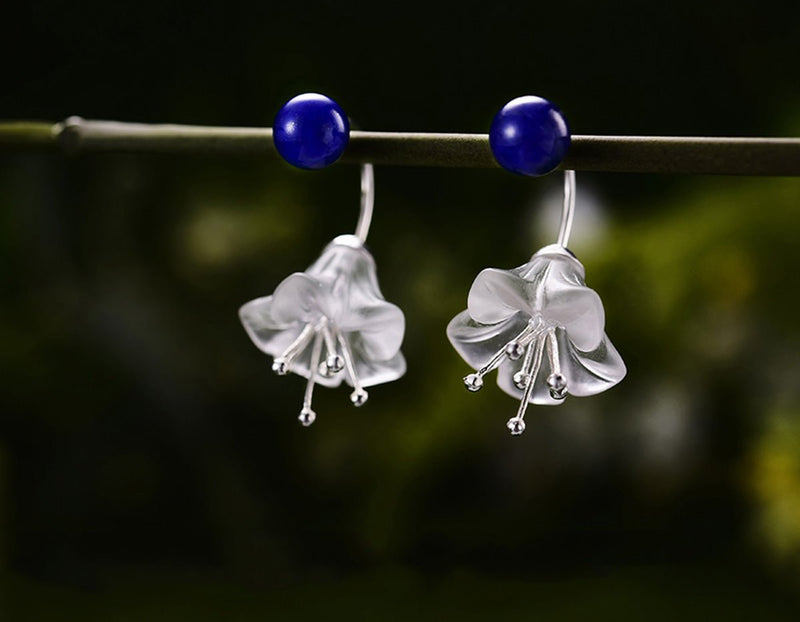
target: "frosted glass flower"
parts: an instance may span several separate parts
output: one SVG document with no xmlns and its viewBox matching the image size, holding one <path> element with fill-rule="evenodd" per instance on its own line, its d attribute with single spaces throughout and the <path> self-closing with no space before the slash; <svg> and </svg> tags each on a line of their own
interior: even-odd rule
<svg viewBox="0 0 800 622">
<path fill-rule="evenodd" d="M 624 362 L 604 332 L 605 317 L 602 303 L 597 293 L 585 286 L 585 268 L 565 247 L 556 244 L 543 247 L 526 264 L 511 270 L 485 269 L 474 280 L 468 296 L 468 308 L 453 318 L 447 328 L 448 337 L 456 350 L 476 371 L 463 379 L 468 390 L 477 392 L 483 385 L 483 376 L 498 368 L 498 385 L 505 392 L 521 400 L 517 415 L 507 422 L 512 434 L 521 434 L 525 429 L 524 416 L 528 403 L 558 405 L 567 395 L 586 396 L 602 392 L 619 382 L 627 373 Z"/>
<path fill-rule="evenodd" d="M 299 418 L 303 425 L 311 425 L 316 418 L 311 402 L 315 384 L 336 388 L 344 381 L 354 389 L 350 397 L 354 406 L 362 406 L 369 397 L 364 388 L 398 379 L 405 373 L 406 363 L 400 350 L 405 328 L 404 315 L 398 307 L 385 301 L 379 289 L 374 259 L 358 238 L 352 235 L 344 235 L 336 238 L 327 246 L 318 260 L 304 272 L 294 273 L 281 282 L 272 295 L 252 300 L 241 307 L 239 314 L 245 329 L 257 347 L 274 358 L 273 369 L 279 375 L 295 373 L 308 379 L 303 405 Z"/>
</svg>

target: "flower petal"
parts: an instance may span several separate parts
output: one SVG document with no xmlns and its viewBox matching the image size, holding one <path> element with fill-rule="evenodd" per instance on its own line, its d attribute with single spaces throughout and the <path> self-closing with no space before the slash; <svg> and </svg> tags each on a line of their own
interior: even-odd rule
<svg viewBox="0 0 800 622">
<path fill-rule="evenodd" d="M 396 305 L 376 299 L 375 303 L 369 306 L 352 309 L 346 318 L 347 323 L 339 327 L 342 332 L 349 332 L 352 348 L 360 353 L 364 358 L 379 361 L 386 361 L 395 356 L 399 350 L 403 340 L 405 328 L 405 321 L 404 314 Z"/>
<path fill-rule="evenodd" d="M 570 340 L 582 351 L 590 351 L 598 348 L 603 339 L 605 320 L 604 309 L 599 295 L 588 287 L 571 282 L 557 271 L 553 271 L 545 283 L 544 301 L 542 312 L 548 323 L 555 321 L 566 330 Z"/>
<path fill-rule="evenodd" d="M 605 391 L 620 382 L 626 374 L 626 367 L 620 355 L 608 338 L 604 334 L 600 346 L 591 352 L 581 352 L 571 344 L 568 333 L 560 328 L 556 333 L 560 355 L 559 361 L 562 373 L 567 380 L 567 392 L 574 396 L 589 396 Z M 559 405 L 564 400 L 555 400 L 550 396 L 547 379 L 553 372 L 545 349 L 529 402 L 540 405 Z M 514 385 L 513 376 L 521 367 L 521 361 L 508 361 L 499 366 L 497 384 L 503 391 L 520 400 L 523 392 Z"/>
<path fill-rule="evenodd" d="M 590 352 L 583 352 L 569 344 L 565 338 L 559 339 L 559 345 L 567 355 L 562 355 L 562 372 L 568 380 L 568 393 L 577 396 L 585 396 L 597 394 L 610 388 L 620 382 L 626 374 L 626 367 L 620 355 L 607 336 L 603 334 L 603 339 L 598 347 Z"/>
<path fill-rule="evenodd" d="M 346 356 L 350 356 L 359 385 L 367 387 L 397 379 L 405 373 L 407 363 L 399 351 L 405 329 L 405 318 L 398 307 L 385 301 L 378 286 L 374 259 L 355 236 L 340 236 L 327 246 L 319 258 L 304 272 L 294 273 L 282 281 L 271 296 L 252 301 L 241 308 L 240 317 L 250 337 L 261 350 L 276 357 L 282 355 L 309 324 L 317 330 L 327 331 L 325 355 L 329 354 L 327 344 L 333 349 L 338 334 L 347 341 Z M 311 367 L 313 347 L 310 343 L 292 358 L 289 371 L 305 378 L 314 375 L 316 383 L 329 387 L 336 387 L 344 381 L 352 385 L 352 380 L 346 369 L 331 375 L 320 374 L 317 366 Z M 327 318 L 327 327 L 319 322 L 323 317 Z"/>
<path fill-rule="evenodd" d="M 385 301 L 378 285 L 375 262 L 368 250 L 354 236 L 340 236 L 326 248 L 321 257 L 307 271 L 325 285 L 328 315 L 342 333 L 347 335 L 353 349 L 366 358 L 385 361 L 394 357 L 400 349 L 405 331 L 405 317 L 397 306 Z"/>
<path fill-rule="evenodd" d="M 528 318 L 524 313 L 515 313 L 503 321 L 488 325 L 477 322 L 471 317 L 469 309 L 461 312 L 452 319 L 446 329 L 447 335 L 451 343 L 456 350 L 468 364 L 477 369 L 484 365 L 507 343 L 521 332 L 527 324 Z"/>
<path fill-rule="evenodd" d="M 401 352 L 398 351 L 393 357 L 385 361 L 378 361 L 365 359 L 357 355 L 355 363 L 357 373 L 362 386 L 368 387 L 389 382 L 397 379 L 404 375 L 406 371 L 406 362 Z M 349 384 L 349 379 L 345 378 Z"/>
<path fill-rule="evenodd" d="M 325 313 L 325 287 L 320 281 L 301 272 L 296 272 L 284 279 L 278 286 L 273 295 L 272 316 L 276 322 L 286 324 L 293 322 L 302 322 L 303 324 L 316 321 Z"/>
<path fill-rule="evenodd" d="M 247 333 L 256 346 L 265 353 L 277 356 L 298 336 L 303 327 L 289 323 L 276 321 L 273 312 L 273 295 L 252 300 L 244 304 L 239 311 L 239 317 Z"/>
<path fill-rule="evenodd" d="M 468 295 L 468 309 L 471 316 L 475 321 L 484 324 L 493 324 L 507 319 L 519 311 L 525 311 L 531 314 L 531 307 L 529 295 L 529 287 L 523 278 L 511 271 L 492 268 L 486 268 L 475 278 Z"/>
</svg>

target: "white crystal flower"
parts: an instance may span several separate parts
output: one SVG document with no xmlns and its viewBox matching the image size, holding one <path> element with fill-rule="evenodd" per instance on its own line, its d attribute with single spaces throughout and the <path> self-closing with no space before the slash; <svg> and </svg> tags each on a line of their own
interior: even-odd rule
<svg viewBox="0 0 800 622">
<path fill-rule="evenodd" d="M 554 244 L 540 249 L 526 264 L 511 270 L 485 269 L 474 280 L 468 296 L 468 308 L 453 318 L 447 328 L 448 337 L 456 350 L 477 371 L 463 378 L 469 391 L 478 391 L 483 385 L 483 376 L 498 368 L 498 385 L 505 392 L 521 400 L 517 415 L 507 422 L 512 434 L 520 434 L 525 430 L 524 416 L 528 403 L 558 405 L 568 393 L 577 396 L 593 395 L 614 386 L 625 376 L 626 368 L 621 357 L 604 332 L 605 318 L 602 302 L 596 292 L 585 286 L 585 269 L 572 253 L 560 245 Z"/>
<path fill-rule="evenodd" d="M 330 387 L 338 387 L 343 380 L 354 389 L 350 397 L 354 406 L 362 406 L 369 397 L 364 388 L 398 379 L 405 373 L 406 363 L 400 350 L 405 328 L 404 315 L 398 307 L 385 301 L 379 289 L 374 259 L 357 236 L 345 235 L 336 238 L 327 246 L 318 260 L 304 272 L 294 273 L 282 281 L 271 296 L 255 299 L 243 305 L 238 314 L 248 334 L 259 349 L 274 357 L 273 370 L 280 375 L 295 373 L 308 379 L 305 396 L 299 419 L 307 427 L 317 418 L 310 406 L 315 383 Z"/>
</svg>

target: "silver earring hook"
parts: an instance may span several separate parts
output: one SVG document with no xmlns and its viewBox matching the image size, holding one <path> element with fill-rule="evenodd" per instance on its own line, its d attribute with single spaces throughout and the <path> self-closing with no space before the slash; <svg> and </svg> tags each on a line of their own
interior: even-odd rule
<svg viewBox="0 0 800 622">
<path fill-rule="evenodd" d="M 366 242 L 367 235 L 368 235 L 373 213 L 374 201 L 374 174 L 372 164 L 367 163 L 362 165 L 361 172 L 361 200 L 360 211 L 355 233 L 355 236 L 360 240 L 362 244 Z"/>
<path fill-rule="evenodd" d="M 571 232 L 575 207 L 576 182 L 574 170 L 566 170 L 564 181 L 564 197 L 559 231 L 557 244 L 566 248 L 568 243 Z"/>
</svg>

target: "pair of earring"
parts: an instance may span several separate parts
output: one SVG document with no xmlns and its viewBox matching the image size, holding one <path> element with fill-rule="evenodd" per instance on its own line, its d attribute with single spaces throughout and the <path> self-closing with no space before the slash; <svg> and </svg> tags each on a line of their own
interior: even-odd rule
<svg viewBox="0 0 800 622">
<path fill-rule="evenodd" d="M 506 424 L 513 436 L 525 431 L 524 415 L 529 404 L 560 404 L 568 393 L 579 397 L 599 393 L 617 384 L 627 372 L 623 360 L 604 332 L 605 320 L 601 298 L 585 284 L 585 268 L 567 248 L 575 206 L 575 171 L 566 171 L 563 212 L 557 242 L 538 250 L 527 263 L 511 270 L 485 269 L 475 279 L 468 294 L 467 309 L 456 315 L 446 328 L 451 345 L 475 371 L 462 378 L 467 390 L 480 391 L 486 375 L 497 369 L 499 388 L 521 401 L 517 412 Z M 357 407 L 367 402 L 366 387 L 392 381 L 404 375 L 407 366 L 400 350 L 406 324 L 401 309 L 383 299 L 378 284 L 374 259 L 364 245 L 371 220 L 374 197 L 373 166 L 363 165 L 361 210 L 355 234 L 336 237 L 306 272 L 292 274 L 279 284 L 272 295 L 250 301 L 240 308 L 240 319 L 257 348 L 274 357 L 273 370 L 280 375 L 295 373 L 308 379 L 299 421 L 307 427 L 317 418 L 310 405 L 316 383 L 335 388 L 343 381 L 352 386 L 351 401 Z M 558 167 L 566 155 L 570 142 L 569 128 L 562 114 L 551 102 L 533 95 L 514 99 L 497 112 L 488 136 L 494 158 L 507 170 L 527 176 L 545 175 Z M 272 133 L 277 150 L 290 164 L 307 169 L 322 168 L 338 160 L 349 139 L 349 121 L 336 102 L 320 94 L 303 94 L 286 103 L 276 117 Z"/>
</svg>

